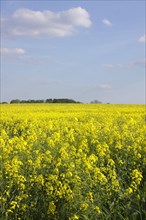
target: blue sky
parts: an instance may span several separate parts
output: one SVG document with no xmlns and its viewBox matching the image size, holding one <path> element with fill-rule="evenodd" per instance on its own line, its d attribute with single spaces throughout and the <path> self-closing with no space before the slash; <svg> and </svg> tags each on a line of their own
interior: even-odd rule
<svg viewBox="0 0 146 220">
<path fill-rule="evenodd" d="M 36 99 L 59 98 L 68 98 L 87 103 L 96 99 L 106 103 L 145 103 L 145 44 L 146 40 L 145 29 L 145 1 L 84 1 L 3 1 L 1 3 L 1 22 L 2 26 L 1 41 L 1 101 L 9 101 L 13 99 Z"/>
</svg>

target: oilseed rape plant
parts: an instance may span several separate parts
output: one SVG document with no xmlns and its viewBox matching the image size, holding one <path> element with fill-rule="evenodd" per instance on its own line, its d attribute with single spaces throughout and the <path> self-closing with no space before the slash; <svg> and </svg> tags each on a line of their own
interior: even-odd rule
<svg viewBox="0 0 146 220">
<path fill-rule="evenodd" d="M 141 105 L 73 104 L 10 104 L 8 105 L 1 105 L 1 121 L 0 152 L 0 220 L 7 220 L 103 220 L 142 220 L 146 219 L 146 115 L 145 106 Z"/>
</svg>

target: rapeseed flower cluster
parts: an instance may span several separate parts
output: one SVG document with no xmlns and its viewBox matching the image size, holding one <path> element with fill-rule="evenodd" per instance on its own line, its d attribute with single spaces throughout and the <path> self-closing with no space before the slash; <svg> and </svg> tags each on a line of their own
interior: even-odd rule
<svg viewBox="0 0 146 220">
<path fill-rule="evenodd" d="M 144 105 L 85 105 L 80 104 L 76 105 L 43 104 L 39 105 L 24 104 L 20 105 L 1 105 L 1 112 L 0 160 L 0 219 L 11 220 L 11 219 L 26 220 L 40 219 L 69 220 L 128 219 L 146 219 L 146 211 L 145 207 L 146 201 L 146 127 Z"/>
</svg>

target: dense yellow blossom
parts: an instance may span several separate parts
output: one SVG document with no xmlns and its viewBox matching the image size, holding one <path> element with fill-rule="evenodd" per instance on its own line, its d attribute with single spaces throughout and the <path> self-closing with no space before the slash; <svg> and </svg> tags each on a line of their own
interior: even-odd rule
<svg viewBox="0 0 146 220">
<path fill-rule="evenodd" d="M 20 220 L 48 219 L 61 220 L 76 220 L 125 219 L 133 220 L 142 219 L 146 219 L 146 208 L 145 210 L 146 199 L 146 114 L 144 105 L 112 105 L 66 104 L 26 104 L 12 105 L 1 105 L 1 116 L 0 157 L 0 219 L 9 220 L 17 219 Z"/>
</svg>

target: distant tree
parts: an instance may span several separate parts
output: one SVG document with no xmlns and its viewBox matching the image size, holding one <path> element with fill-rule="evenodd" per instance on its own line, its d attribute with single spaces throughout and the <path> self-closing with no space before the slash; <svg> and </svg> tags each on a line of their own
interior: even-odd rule
<svg viewBox="0 0 146 220">
<path fill-rule="evenodd" d="M 54 101 L 51 99 L 46 99 L 46 101 L 44 102 L 48 103 L 52 103 Z"/>
<path fill-rule="evenodd" d="M 13 99 L 15 100 L 11 100 L 10 103 L 11 104 L 15 104 L 16 102 L 16 104 L 20 103 L 20 100 L 18 99 Z"/>
<path fill-rule="evenodd" d="M 2 102 L 0 102 L 0 104 L 8 104 L 8 102 L 4 101 Z"/>
<path fill-rule="evenodd" d="M 44 103 L 44 100 L 36 100 L 31 99 L 27 100 L 21 100 L 20 103 Z"/>
<path fill-rule="evenodd" d="M 24 100 L 21 100 L 20 103 L 26 103 L 28 101 Z"/>
<path fill-rule="evenodd" d="M 40 99 L 42 100 L 36 100 L 36 103 L 44 103 L 44 100 Z"/>
<path fill-rule="evenodd" d="M 60 99 L 53 99 L 52 103 L 77 103 L 75 100 L 64 98 Z M 78 103 L 79 103 L 79 102 L 78 101 Z"/>
<path fill-rule="evenodd" d="M 35 100 L 33 100 L 29 99 L 28 101 L 27 99 L 27 103 L 35 103 Z"/>
<path fill-rule="evenodd" d="M 50 99 L 42 100 L 44 99 L 35 100 L 31 99 L 25 100 L 21 100 L 17 99 L 13 100 L 10 101 L 11 105 L 13 103 L 18 103 L 16 104 L 21 103 L 79 103 L 81 102 L 76 102 L 75 100 L 64 98 L 60 99 Z"/>
<path fill-rule="evenodd" d="M 101 104 L 102 102 L 98 100 L 94 100 L 89 103 L 93 104 Z"/>
</svg>

